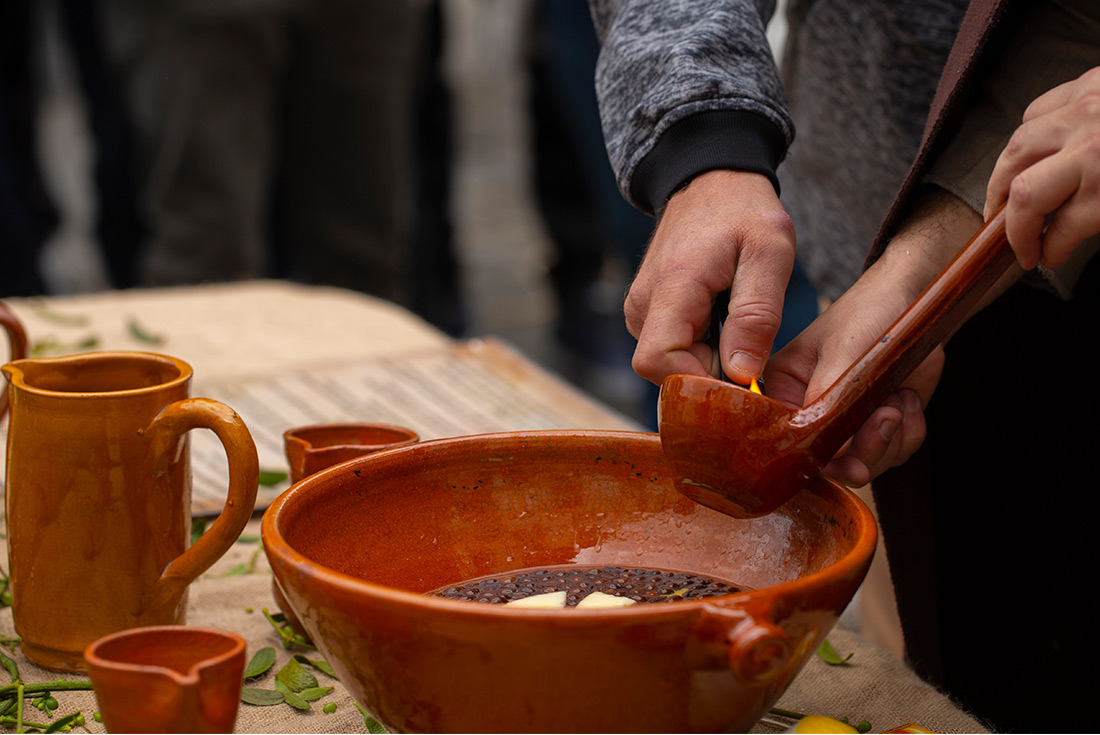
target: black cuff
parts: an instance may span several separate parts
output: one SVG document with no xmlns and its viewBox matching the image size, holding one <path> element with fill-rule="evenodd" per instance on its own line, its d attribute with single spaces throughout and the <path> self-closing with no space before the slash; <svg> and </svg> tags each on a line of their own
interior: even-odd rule
<svg viewBox="0 0 1100 735">
<path fill-rule="evenodd" d="M 680 120 L 663 133 L 656 145 L 639 164 L 632 177 L 631 198 L 650 213 L 659 212 L 673 193 L 697 175 L 710 170 L 725 169 L 757 172 L 770 178 L 778 196 L 779 184 L 776 169 L 786 150 L 786 140 L 782 131 L 767 118 L 757 113 L 737 110 L 721 110 L 700 113 Z"/>
</svg>

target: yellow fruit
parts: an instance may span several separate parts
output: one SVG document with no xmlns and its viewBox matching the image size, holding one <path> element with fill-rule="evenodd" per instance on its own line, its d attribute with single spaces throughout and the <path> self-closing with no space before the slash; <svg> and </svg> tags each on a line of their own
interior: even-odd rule
<svg viewBox="0 0 1100 735">
<path fill-rule="evenodd" d="M 812 715 L 801 718 L 790 732 L 797 733 L 857 733 L 858 731 L 853 727 L 840 721 L 830 717 L 819 715 Z"/>
</svg>

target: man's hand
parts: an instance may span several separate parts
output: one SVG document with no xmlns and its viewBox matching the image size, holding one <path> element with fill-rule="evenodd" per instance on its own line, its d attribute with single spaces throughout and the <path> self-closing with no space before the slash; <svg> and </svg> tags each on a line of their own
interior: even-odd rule
<svg viewBox="0 0 1100 735">
<path fill-rule="evenodd" d="M 1094 68 L 1075 80 L 1061 85 L 1036 98 L 1026 110 L 1021 124 L 1000 156 L 988 183 L 985 213 L 987 220 L 1007 198 L 1006 231 L 1010 243 L 1023 269 L 1031 269 L 1040 263 L 1052 269 L 1064 264 L 1073 250 L 1085 239 L 1100 232 L 1100 68 Z"/>
<path fill-rule="evenodd" d="M 625 312 L 628 330 L 638 341 L 632 367 L 641 376 L 659 385 L 669 374 L 719 375 L 722 368 L 733 381 L 743 384 L 760 377 L 780 324 L 784 293 L 794 264 L 795 236 L 791 222 L 768 179 L 760 174 L 732 171 L 712 171 L 699 176 L 670 199 L 662 215 L 638 273 L 626 297 Z M 729 314 L 723 328 L 718 355 L 705 342 L 715 296 L 731 288 Z"/>
<path fill-rule="evenodd" d="M 854 285 L 768 363 L 767 396 L 798 409 L 816 400 L 882 335 L 981 226 L 981 217 L 960 200 L 943 192 L 931 192 L 923 200 L 877 262 L 866 271 Z M 923 409 L 932 395 L 943 368 L 944 352 L 938 347 L 873 414 L 829 463 L 823 473 L 852 486 L 864 485 L 882 472 L 907 460 L 923 443 L 926 431 Z M 1005 283 L 1020 276 L 1018 268 L 1005 278 Z M 1006 286 L 999 284 L 993 292 Z"/>
</svg>

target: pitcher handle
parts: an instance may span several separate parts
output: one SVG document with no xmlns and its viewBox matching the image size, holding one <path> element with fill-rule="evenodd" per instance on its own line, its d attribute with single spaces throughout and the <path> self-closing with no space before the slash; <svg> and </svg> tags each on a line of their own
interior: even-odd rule
<svg viewBox="0 0 1100 735">
<path fill-rule="evenodd" d="M 27 339 L 26 334 L 21 324 L 12 312 L 0 301 L 0 323 L 8 335 L 11 348 L 11 362 L 26 357 L 27 345 Z M 8 406 L 8 384 L 6 380 L 0 383 L 0 419 L 6 413 Z"/>
<path fill-rule="evenodd" d="M 252 515 L 258 491 L 259 464 L 255 443 L 243 421 L 235 411 L 219 401 L 206 398 L 188 398 L 169 405 L 153 420 L 147 432 L 152 444 L 153 456 L 163 461 L 185 433 L 196 428 L 211 429 L 222 443 L 228 459 L 229 481 L 226 503 L 214 523 L 187 549 L 167 566 L 151 592 L 156 599 L 150 601 L 153 605 L 172 599 L 217 561 L 237 540 Z"/>
</svg>

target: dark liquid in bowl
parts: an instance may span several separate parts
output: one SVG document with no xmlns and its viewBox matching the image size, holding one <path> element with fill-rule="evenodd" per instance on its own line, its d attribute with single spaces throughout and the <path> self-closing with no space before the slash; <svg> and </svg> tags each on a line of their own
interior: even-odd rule
<svg viewBox="0 0 1100 735">
<path fill-rule="evenodd" d="M 642 568 L 614 566 L 582 567 L 573 565 L 559 565 L 511 572 L 474 579 L 428 592 L 432 596 L 478 602 L 503 604 L 513 600 L 551 592 L 566 591 L 566 606 L 574 606 L 589 594 L 596 591 L 631 599 L 637 602 L 668 602 L 729 594 L 744 591 L 748 588 L 694 573 Z"/>
</svg>

